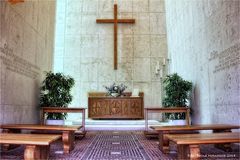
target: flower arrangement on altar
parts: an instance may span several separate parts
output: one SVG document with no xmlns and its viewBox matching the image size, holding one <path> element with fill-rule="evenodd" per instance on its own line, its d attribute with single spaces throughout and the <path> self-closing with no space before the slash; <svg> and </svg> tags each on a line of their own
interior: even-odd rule
<svg viewBox="0 0 240 160">
<path fill-rule="evenodd" d="M 108 87 L 109 86 L 103 86 L 105 87 L 107 91 L 107 95 L 110 96 L 116 97 L 121 96 L 122 96 L 124 91 L 127 87 L 126 85 L 122 84 L 118 85 L 114 83 L 113 84 Z"/>
</svg>

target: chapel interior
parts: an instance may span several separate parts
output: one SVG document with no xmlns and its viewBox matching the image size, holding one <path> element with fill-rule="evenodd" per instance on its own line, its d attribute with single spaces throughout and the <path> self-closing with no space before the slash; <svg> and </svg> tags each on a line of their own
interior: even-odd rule
<svg viewBox="0 0 240 160">
<path fill-rule="evenodd" d="M 240 159 L 240 153 L 240 49 L 240 0 L 0 0 L 0 159 L 81 159 L 86 160 L 117 159 L 150 160 L 187 159 L 193 160 L 208 159 Z M 74 84 L 70 91 L 72 98 L 65 111 L 61 106 L 52 109 L 50 105 L 42 107 L 40 103 L 42 94 L 48 94 L 41 91 L 47 73 L 60 73 L 70 77 L 74 80 Z M 165 109 L 164 104 L 166 94 L 165 81 L 167 76 L 176 74 L 191 84 L 188 100 L 184 103 L 188 107 L 174 108 Z M 68 114 L 63 124 L 57 126 L 46 124 L 44 115 L 51 112 Z M 177 126 L 167 119 L 165 113 L 184 112 L 186 122 Z M 121 89 L 121 93 L 111 93 L 108 89 L 115 86 Z"/>
</svg>

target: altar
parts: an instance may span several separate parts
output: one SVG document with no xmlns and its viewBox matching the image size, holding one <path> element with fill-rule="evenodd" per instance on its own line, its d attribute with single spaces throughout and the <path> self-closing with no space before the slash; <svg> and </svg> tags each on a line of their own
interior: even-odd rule
<svg viewBox="0 0 240 160">
<path fill-rule="evenodd" d="M 102 92 L 90 92 L 88 95 L 88 117 L 94 119 L 143 119 L 144 117 L 144 99 L 143 101 L 144 93 L 140 92 L 138 97 L 131 97 L 131 93 L 129 92 L 124 93 L 123 96 L 115 97 L 110 96 L 106 96 L 106 93 Z"/>
</svg>

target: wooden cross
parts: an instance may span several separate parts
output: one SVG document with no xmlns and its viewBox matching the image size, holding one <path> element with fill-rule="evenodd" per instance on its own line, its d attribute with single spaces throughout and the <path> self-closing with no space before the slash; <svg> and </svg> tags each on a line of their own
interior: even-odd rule
<svg viewBox="0 0 240 160">
<path fill-rule="evenodd" d="M 114 23 L 114 70 L 117 70 L 117 33 L 118 23 L 131 23 L 131 24 L 135 23 L 135 19 L 118 19 L 117 16 L 117 4 L 114 4 L 114 19 L 97 19 L 96 22 L 99 23 Z"/>
<path fill-rule="evenodd" d="M 11 4 L 15 4 L 20 2 L 24 2 L 24 0 L 8 0 Z"/>
</svg>

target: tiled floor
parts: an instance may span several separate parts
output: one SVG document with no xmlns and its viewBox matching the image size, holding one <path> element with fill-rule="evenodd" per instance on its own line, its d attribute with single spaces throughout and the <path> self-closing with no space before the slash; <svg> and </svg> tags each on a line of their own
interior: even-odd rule
<svg viewBox="0 0 240 160">
<path fill-rule="evenodd" d="M 68 154 L 63 154 L 63 145 L 61 140 L 58 141 L 52 144 L 50 148 L 50 159 L 53 160 L 117 160 L 125 160 L 129 159 L 134 160 L 176 160 L 177 154 L 176 146 L 174 144 L 170 143 L 171 152 L 168 154 L 164 154 L 159 150 L 158 146 L 159 142 L 157 138 L 146 138 L 142 131 L 89 131 L 84 138 L 76 138 L 75 142 L 75 146 L 73 150 Z M 225 152 L 214 147 L 214 145 L 201 145 L 201 160 L 239 160 L 239 145 L 232 144 L 232 152 Z M 17 160 L 23 159 L 24 151 L 24 145 L 12 150 L 0 152 L 0 159 L 8 160 L 12 159 Z"/>
</svg>

